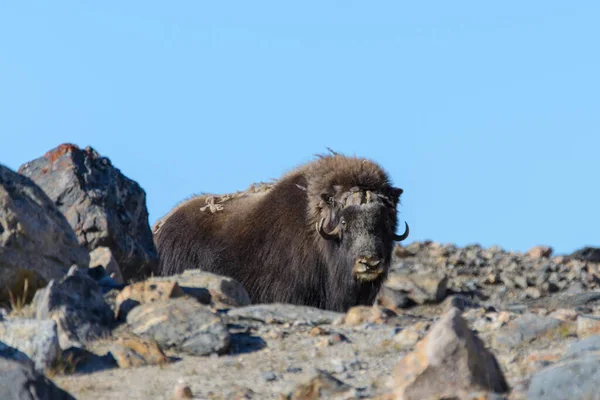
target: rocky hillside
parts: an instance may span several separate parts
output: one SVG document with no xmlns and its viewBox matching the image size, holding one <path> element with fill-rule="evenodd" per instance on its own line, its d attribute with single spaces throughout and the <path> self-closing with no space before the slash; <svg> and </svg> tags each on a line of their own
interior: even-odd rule
<svg viewBox="0 0 600 400">
<path fill-rule="evenodd" d="M 600 249 L 584 248 L 570 255 L 553 256 L 551 248 L 537 247 L 524 254 L 477 246 L 460 247 L 430 242 L 396 247 L 391 273 L 373 307 L 354 307 L 344 314 L 288 304 L 251 304 L 245 289 L 233 279 L 196 270 L 166 278 L 152 277 L 158 259 L 150 230 L 144 190 L 93 149 L 63 144 L 14 171 L 0 165 L 0 396 L 4 399 L 523 399 L 600 399 L 595 384 L 600 377 Z"/>
</svg>

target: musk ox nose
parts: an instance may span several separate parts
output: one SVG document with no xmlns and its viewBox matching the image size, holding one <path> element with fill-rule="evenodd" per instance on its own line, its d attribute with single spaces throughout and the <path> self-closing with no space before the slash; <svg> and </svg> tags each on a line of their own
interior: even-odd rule
<svg viewBox="0 0 600 400">
<path fill-rule="evenodd" d="M 356 263 L 356 272 L 366 272 L 372 270 L 378 269 L 382 263 L 383 260 L 379 257 L 373 256 L 362 256 L 357 258 Z"/>
</svg>

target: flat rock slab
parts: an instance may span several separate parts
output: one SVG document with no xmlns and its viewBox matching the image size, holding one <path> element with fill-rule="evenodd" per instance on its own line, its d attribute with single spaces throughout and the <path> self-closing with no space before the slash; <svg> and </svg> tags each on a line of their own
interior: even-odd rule
<svg viewBox="0 0 600 400">
<path fill-rule="evenodd" d="M 595 290 L 575 294 L 564 292 L 548 297 L 528 301 L 521 305 L 525 309 L 530 308 L 539 307 L 551 310 L 558 309 L 572 309 L 584 306 L 597 306 L 600 302 L 600 291 Z"/>
<path fill-rule="evenodd" d="M 264 304 L 253 305 L 230 310 L 227 314 L 230 317 L 253 320 L 265 323 L 291 323 L 313 325 L 323 325 L 341 321 L 345 314 L 307 306 L 303 306 L 281 303 Z"/>
<path fill-rule="evenodd" d="M 113 166 L 110 160 L 89 147 L 82 149 L 72 144 L 63 144 L 47 152 L 44 156 L 26 163 L 19 168 L 20 173 L 30 178 L 41 187 L 62 212 L 75 231 L 79 242 L 90 251 L 102 246 L 110 248 L 116 258 L 122 277 L 126 280 L 156 272 L 158 257 L 149 225 L 145 191 L 134 181 L 122 174 L 120 170 Z"/>
<path fill-rule="evenodd" d="M 498 331 L 494 339 L 496 346 L 512 348 L 517 346 L 525 342 L 532 340 L 550 330 L 558 327 L 564 322 L 557 319 L 545 316 L 541 316 L 533 314 L 525 314 L 508 323 Z"/>
<path fill-rule="evenodd" d="M 30 366 L 11 360 L 0 358 L 0 399 L 13 400 L 76 400 L 70 394 L 59 388 L 42 374 L 36 371 Z"/>
<path fill-rule="evenodd" d="M 231 337 L 221 318 L 199 303 L 195 299 L 183 298 L 177 298 L 141 305 L 131 310 L 127 316 L 127 323 L 136 335 L 152 338 L 161 346 L 166 349 L 175 349 L 192 355 L 203 356 L 215 353 L 220 354 L 226 352 L 230 344 Z"/>
<path fill-rule="evenodd" d="M 0 322 L 0 342 L 1 342 L 23 353 L 33 361 L 34 366 L 37 370 L 42 371 L 46 368 L 51 367 L 56 360 L 60 353 L 56 322 L 50 319 L 45 320 L 25 319 L 12 319 Z M 20 360 L 20 358 L 13 356 L 14 359 Z"/>
<path fill-rule="evenodd" d="M 63 215 L 43 191 L 35 183 L 0 164 L 0 302 L 8 301 L 10 291 L 17 297 L 21 297 L 27 279 L 29 294 L 33 294 L 37 288 L 42 287 L 50 280 L 59 278 L 65 275 L 71 265 L 76 264 L 86 268 L 89 262 L 89 253 L 79 245 L 75 233 Z"/>
<path fill-rule="evenodd" d="M 196 269 L 185 270 L 182 274 L 173 275 L 166 277 L 153 277 L 148 280 L 150 282 L 176 282 L 183 290 L 187 294 L 197 298 L 204 304 L 207 300 L 233 307 L 247 306 L 251 304 L 249 296 L 242 284 L 232 278 Z"/>
</svg>

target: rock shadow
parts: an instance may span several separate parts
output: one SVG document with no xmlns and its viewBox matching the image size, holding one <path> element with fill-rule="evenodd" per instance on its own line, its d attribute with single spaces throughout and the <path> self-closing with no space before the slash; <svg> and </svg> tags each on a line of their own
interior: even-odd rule
<svg viewBox="0 0 600 400">
<path fill-rule="evenodd" d="M 264 349 L 267 345 L 265 341 L 259 336 L 253 335 L 247 332 L 240 332 L 238 333 L 232 333 L 231 336 L 230 348 L 227 354 L 234 355 L 250 353 Z"/>
</svg>

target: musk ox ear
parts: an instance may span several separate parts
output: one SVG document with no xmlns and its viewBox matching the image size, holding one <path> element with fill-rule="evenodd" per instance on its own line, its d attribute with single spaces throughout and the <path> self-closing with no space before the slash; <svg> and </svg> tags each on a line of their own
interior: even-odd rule
<svg viewBox="0 0 600 400">
<path fill-rule="evenodd" d="M 403 192 L 403 189 L 394 187 L 392 187 L 390 191 L 390 194 L 395 204 L 398 204 L 399 200 L 400 197 Z"/>
</svg>

